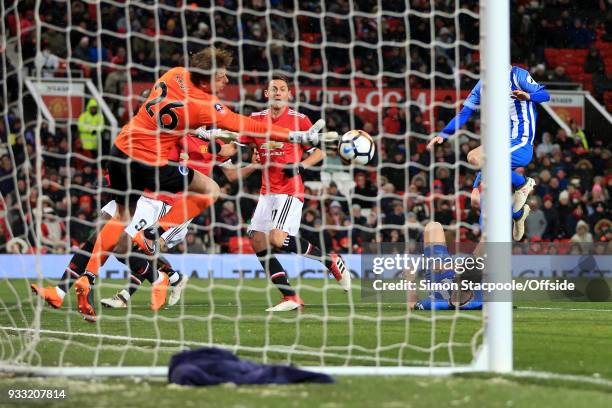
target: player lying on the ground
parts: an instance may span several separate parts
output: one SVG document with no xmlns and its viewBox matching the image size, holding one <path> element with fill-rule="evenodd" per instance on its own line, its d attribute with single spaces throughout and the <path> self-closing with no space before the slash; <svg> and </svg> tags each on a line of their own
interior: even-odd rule
<svg viewBox="0 0 612 408">
<path fill-rule="evenodd" d="M 483 293 L 479 290 L 458 291 L 446 290 L 429 291 L 427 298 L 418 300 L 416 291 L 408 291 L 408 309 L 425 310 L 453 310 L 458 308 L 462 310 L 474 310 L 482 308 L 483 300 Z M 437 222 L 429 222 L 425 227 L 423 235 L 424 255 L 427 258 L 444 260 L 450 258 L 442 225 Z M 431 282 L 440 283 L 449 283 L 456 282 L 460 284 L 461 280 L 480 281 L 482 277 L 482 271 L 475 268 L 459 274 L 454 270 L 434 269 L 425 271 L 424 279 Z M 405 271 L 405 279 L 413 281 L 416 277 L 416 271 Z"/>
<path fill-rule="evenodd" d="M 287 273 L 272 251 L 276 250 L 303 255 L 322 262 L 346 292 L 351 288 L 351 275 L 342 258 L 336 254 L 324 255 L 322 251 L 314 245 L 298 236 L 301 220 L 304 195 L 304 184 L 301 176 L 304 170 L 319 163 L 325 155 L 322 150 L 316 147 L 271 141 L 247 136 L 240 136 L 240 142 L 254 146 L 263 166 L 262 171 L 262 185 L 258 202 L 248 230 L 253 249 L 272 282 L 280 291 L 283 297 L 280 303 L 267 309 L 267 311 L 287 311 L 303 308 L 304 302 L 289 283 Z M 269 108 L 251 115 L 254 120 L 270 123 L 297 131 L 307 130 L 313 125 L 308 117 L 292 109 L 287 105 L 292 97 L 288 78 L 281 75 L 273 75 L 264 93 L 269 103 Z M 308 157 L 302 160 L 304 153 L 308 153 Z"/>
<path fill-rule="evenodd" d="M 535 136 L 537 111 L 535 105 L 550 100 L 550 96 L 544 88 L 533 80 L 528 71 L 516 66 L 512 66 L 509 73 L 510 92 L 509 97 L 510 112 L 511 174 L 512 185 L 515 190 L 513 198 L 512 210 L 513 226 L 513 238 L 518 241 L 523 238 L 525 221 L 530 211 L 530 207 L 526 204 L 527 198 L 535 186 L 535 181 L 531 178 L 523 176 L 515 171 L 518 167 L 525 167 L 531 162 L 533 154 L 533 143 Z M 481 91 L 481 81 L 478 82 L 465 101 L 462 109 L 456 117 L 451 120 L 438 136 L 433 137 L 427 147 L 431 150 L 435 144 L 443 143 L 447 138 L 465 125 L 474 112 L 480 109 Z M 468 153 L 467 157 L 470 164 L 480 169 L 484 163 L 484 152 L 483 147 L 479 146 Z M 473 186 L 478 187 L 480 179 L 480 171 Z"/>
<path fill-rule="evenodd" d="M 239 168 L 233 166 L 230 158 L 237 153 L 235 143 L 221 144 L 217 141 L 207 143 L 198 138 L 191 136 L 187 136 L 187 140 L 180 147 L 188 150 L 180 150 L 178 145 L 169 156 L 171 161 L 182 159 L 181 163 L 186 166 L 195 169 L 208 176 L 210 175 L 214 166 L 218 166 L 230 183 L 247 176 L 257 169 L 257 165 L 250 165 Z M 140 283 L 136 282 L 136 285 L 130 284 L 112 297 L 101 299 L 101 305 L 112 308 L 126 308 L 129 301 L 134 292 L 138 289 Z M 171 232 L 171 238 L 166 239 L 166 247 L 171 248 L 183 241 L 186 235 L 190 219 L 180 231 Z M 144 222 L 138 215 L 138 208 L 130 224 L 144 226 L 145 230 L 154 225 L 160 216 L 147 217 Z M 188 279 L 186 275 L 180 273 L 180 279 L 176 282 L 181 285 L 181 291 L 177 291 L 178 296 L 173 296 L 175 291 L 171 291 L 168 301 L 169 306 L 177 303 Z M 164 202 L 164 211 L 156 211 L 156 214 L 163 214 L 170 210 L 172 205 L 172 197 L 157 195 L 169 203 Z M 169 274 L 171 289 L 174 284 Z"/>
<path fill-rule="evenodd" d="M 172 68 L 156 82 L 151 93 L 136 115 L 122 129 L 114 143 L 107 167 L 117 206 L 117 215 L 105 225 L 99 233 L 84 275 L 88 279 L 78 281 L 75 285 L 79 310 L 87 319 L 95 316 L 92 287 L 104 256 L 116 246 L 130 217 L 135 202 L 144 190 L 173 193 L 185 192 L 178 197 L 171 210 L 159 219 L 157 233 L 161 246 L 165 245 L 164 233 L 201 213 L 216 201 L 220 193 L 219 187 L 213 180 L 198 171 L 167 162 L 173 145 L 191 130 L 204 126 L 230 130 L 283 142 L 315 144 L 325 139 L 325 134 L 320 133 L 325 123 L 320 121 L 307 131 L 294 131 L 268 123 L 255 121 L 247 117 L 234 113 L 222 104 L 216 95 L 228 82 L 226 70 L 233 58 L 228 51 L 211 47 L 192 55 L 189 68 L 181 67 Z M 142 235 L 142 230 L 134 237 L 155 253 L 156 241 Z M 337 141 L 337 134 L 331 133 Z"/>
</svg>

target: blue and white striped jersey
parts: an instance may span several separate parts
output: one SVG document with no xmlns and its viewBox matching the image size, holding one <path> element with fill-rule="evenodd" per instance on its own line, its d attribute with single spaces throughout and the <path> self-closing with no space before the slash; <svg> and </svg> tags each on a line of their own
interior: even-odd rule
<svg viewBox="0 0 612 408">
<path fill-rule="evenodd" d="M 509 97 L 510 130 L 512 147 L 533 144 L 536 127 L 536 116 L 537 118 L 536 104 L 533 100 L 525 101 L 515 100 Z M 533 80 L 528 71 L 519 67 L 512 66 L 509 79 L 510 92 L 516 90 L 520 90 L 532 94 L 544 89 L 544 87 Z M 473 110 L 479 110 L 481 98 L 481 81 L 478 81 L 465 101 L 463 105 Z"/>
</svg>

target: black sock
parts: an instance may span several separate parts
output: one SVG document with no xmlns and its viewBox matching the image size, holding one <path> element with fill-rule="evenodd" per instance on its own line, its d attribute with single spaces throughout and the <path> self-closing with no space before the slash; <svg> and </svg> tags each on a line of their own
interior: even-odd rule
<svg viewBox="0 0 612 408">
<path fill-rule="evenodd" d="M 176 286 L 183 278 L 182 274 L 177 271 L 173 269 L 168 260 L 164 256 L 159 256 L 157 259 L 158 267 L 158 271 L 163 272 L 167 274 L 169 278 L 171 286 Z M 174 278 L 172 277 L 176 274 L 177 276 L 176 281 L 172 282 Z"/>
<path fill-rule="evenodd" d="M 283 243 L 282 250 L 311 258 L 319 261 L 324 263 L 327 269 L 330 269 L 332 265 L 332 261 L 328 257 L 323 255 L 322 251 L 317 247 L 306 240 L 294 236 L 288 235 Z"/>
<path fill-rule="evenodd" d="M 144 258 L 143 254 L 133 254 L 128 258 L 128 262 L 127 264 L 130 269 L 130 283 L 128 290 L 130 296 L 138 290 L 144 280 L 148 280 L 152 284 L 158 276 L 153 265 L 151 262 Z"/>
<path fill-rule="evenodd" d="M 273 284 L 274 284 L 284 296 L 294 296 L 295 292 L 289 283 L 287 275 L 277 258 L 273 255 L 269 254 L 267 250 L 264 250 L 257 253 L 256 254 L 265 271 L 267 271 Z"/>
<path fill-rule="evenodd" d="M 177 273 L 179 273 L 178 272 L 174 270 L 169 262 L 165 257 L 161 256 L 160 255 L 157 259 L 157 263 L 158 271 L 164 272 L 170 277 Z"/>
<path fill-rule="evenodd" d="M 91 272 L 84 272 L 84 274 L 83 275 L 87 277 L 88 280 L 90 285 L 94 285 L 95 284 L 96 276 Z"/>
<path fill-rule="evenodd" d="M 83 245 L 83 246 L 76 251 L 70 261 L 61 278 L 61 282 L 57 286 L 62 290 L 67 293 L 79 277 L 84 273 L 96 240 L 96 235 L 92 234 L 89 238 Z"/>
</svg>

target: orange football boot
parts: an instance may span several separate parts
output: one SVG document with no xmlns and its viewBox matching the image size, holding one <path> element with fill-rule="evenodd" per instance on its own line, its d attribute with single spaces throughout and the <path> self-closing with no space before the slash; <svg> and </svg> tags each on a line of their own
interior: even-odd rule
<svg viewBox="0 0 612 408">
<path fill-rule="evenodd" d="M 79 312 L 80 312 L 85 320 L 92 323 L 96 321 L 96 314 L 94 305 L 93 292 L 93 288 L 90 284 L 86 276 L 81 276 L 75 283 L 75 289 L 77 296 L 77 303 Z"/>
<path fill-rule="evenodd" d="M 31 284 L 30 286 L 33 293 L 38 296 L 42 298 L 53 308 L 58 309 L 62 306 L 63 302 L 63 298 L 58 295 L 55 287 L 45 287 L 43 288 L 39 287 L 35 284 Z"/>
<path fill-rule="evenodd" d="M 160 272 L 160 275 L 162 278 L 161 282 L 155 283 L 152 286 L 151 300 L 150 304 L 151 310 L 156 311 L 162 308 L 166 302 L 167 290 L 169 283 L 169 279 L 168 275 L 164 272 Z"/>
</svg>

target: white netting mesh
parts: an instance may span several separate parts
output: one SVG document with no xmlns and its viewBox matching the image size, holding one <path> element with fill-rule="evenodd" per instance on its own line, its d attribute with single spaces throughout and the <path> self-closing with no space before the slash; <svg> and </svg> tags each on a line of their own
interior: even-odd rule
<svg viewBox="0 0 612 408">
<path fill-rule="evenodd" d="M 358 288 L 348 297 L 324 273 L 324 265 L 293 255 L 278 256 L 307 305 L 304 314 L 279 315 L 264 313 L 264 309 L 277 301 L 277 293 L 253 255 L 239 253 L 248 251 L 246 228 L 257 203 L 260 180 L 259 172 L 232 185 L 216 172 L 223 194 L 219 202 L 195 220 L 185 241 L 168 257 L 175 268 L 203 279 L 192 279 L 181 303 L 155 314 L 148 309 L 149 285 L 137 293 L 127 309 L 105 310 L 98 306 L 99 324 L 85 325 L 77 313 L 73 295 L 67 296 L 61 310 L 53 310 L 28 292 L 29 283 L 56 284 L 71 256 L 64 254 L 84 243 L 91 232 L 99 230 L 98 215 L 108 200 L 101 172 L 118 128 L 112 123 L 125 124 L 139 103 L 138 95 L 171 67 L 184 64 L 190 53 L 212 44 L 232 51 L 235 58 L 222 99 L 237 112 L 247 114 L 268 106 L 262 92 L 274 70 L 294 79 L 294 108 L 313 119 L 324 118 L 328 128 L 343 133 L 351 129 L 364 129 L 376 139 L 377 157 L 369 167 L 345 166 L 332 150 L 318 168 L 304 174 L 306 189 L 301 236 L 327 252 L 345 252 L 350 268 L 359 273 L 359 250 L 368 242 L 420 242 L 424 223 L 435 219 L 444 225 L 449 241 L 478 241 L 478 213 L 468 205 L 473 176 L 465 157 L 478 143 L 479 122 L 470 122 L 464 134 L 430 155 L 424 144 L 450 118 L 478 77 L 478 1 L 394 1 L 220 1 L 70 2 L 49 0 L 2 2 L 3 123 L 0 226 L 6 239 L 0 242 L 3 282 L 0 291 L 0 361 L 38 366 L 165 366 L 170 355 L 187 346 L 218 345 L 261 360 L 318 365 L 453 365 L 471 363 L 480 340 L 481 314 L 460 312 L 407 313 L 405 303 L 361 303 Z M 105 124 L 97 123 L 95 150 L 88 148 L 77 120 L 91 97 L 97 99 Z M 125 285 L 126 269 L 112 259 L 102 270 L 96 298 L 108 297 Z M 246 152 L 233 160 L 239 165 L 251 160 Z"/>
</svg>

